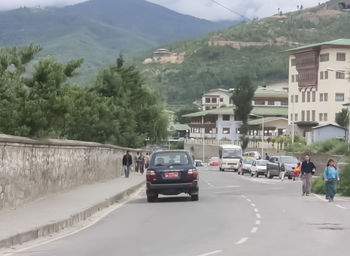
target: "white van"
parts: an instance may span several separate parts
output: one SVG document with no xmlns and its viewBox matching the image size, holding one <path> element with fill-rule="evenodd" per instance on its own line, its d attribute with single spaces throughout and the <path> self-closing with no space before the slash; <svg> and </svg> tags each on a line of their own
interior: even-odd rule
<svg viewBox="0 0 350 256">
<path fill-rule="evenodd" d="M 242 155 L 242 149 L 240 146 L 227 144 L 229 145 L 221 145 L 219 148 L 219 165 L 220 171 L 231 170 L 238 171 L 239 167 L 241 163 Z"/>
</svg>

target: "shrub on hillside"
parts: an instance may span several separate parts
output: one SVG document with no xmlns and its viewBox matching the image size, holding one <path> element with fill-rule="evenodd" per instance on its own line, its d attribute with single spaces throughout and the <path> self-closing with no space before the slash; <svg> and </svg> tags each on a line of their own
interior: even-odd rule
<svg viewBox="0 0 350 256">
<path fill-rule="evenodd" d="M 313 180 L 312 191 L 313 193 L 318 194 L 325 194 L 325 183 L 322 177 L 320 176 L 318 177 L 317 178 Z"/>
<path fill-rule="evenodd" d="M 340 175 L 340 182 L 338 192 L 342 194 L 344 196 L 350 196 L 350 164 L 348 164 L 342 171 Z"/>
</svg>

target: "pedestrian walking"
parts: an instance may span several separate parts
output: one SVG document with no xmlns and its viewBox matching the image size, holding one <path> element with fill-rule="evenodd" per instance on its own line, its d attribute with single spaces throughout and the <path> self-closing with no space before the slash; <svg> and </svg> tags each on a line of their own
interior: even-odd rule
<svg viewBox="0 0 350 256">
<path fill-rule="evenodd" d="M 148 168 L 149 167 L 150 157 L 149 152 L 147 152 L 145 158 L 145 168 Z"/>
<path fill-rule="evenodd" d="M 312 184 L 312 176 L 315 172 L 316 168 L 312 161 L 311 160 L 309 154 L 305 155 L 305 159 L 302 164 L 301 169 L 301 177 L 303 182 L 302 189 L 302 193 L 303 197 L 304 195 L 309 196 L 310 192 L 311 194 Z"/>
<path fill-rule="evenodd" d="M 270 156 L 266 153 L 265 154 L 265 160 L 269 160 L 268 161 L 270 160 Z"/>
<path fill-rule="evenodd" d="M 136 156 L 134 157 L 135 167 L 135 172 L 138 172 L 139 171 L 139 167 L 138 160 L 139 162 L 138 158 L 139 160 L 139 154 L 141 153 L 137 152 Z"/>
<path fill-rule="evenodd" d="M 297 163 L 299 164 L 294 168 L 292 176 L 293 176 L 293 181 L 294 181 L 299 177 L 301 172 L 301 167 L 302 163 L 301 161 Z"/>
<path fill-rule="evenodd" d="M 333 202 L 334 201 L 334 197 L 336 193 L 337 187 L 337 181 L 339 181 L 339 175 L 338 171 L 336 167 L 333 159 L 329 159 L 329 160 L 326 167 L 324 171 L 324 179 L 326 183 L 325 185 L 326 199 L 330 200 L 329 201 L 329 202 Z"/>
<path fill-rule="evenodd" d="M 138 171 L 142 174 L 144 173 L 145 163 L 145 156 L 144 158 L 142 151 L 139 155 L 138 160 L 138 169 L 139 167 Z"/>
<path fill-rule="evenodd" d="M 132 164 L 133 160 L 132 162 L 132 156 L 131 156 L 129 151 L 128 150 L 124 156 L 123 155 L 123 159 L 122 161 L 125 177 L 126 178 L 128 178 L 130 173 L 130 168 Z"/>
</svg>

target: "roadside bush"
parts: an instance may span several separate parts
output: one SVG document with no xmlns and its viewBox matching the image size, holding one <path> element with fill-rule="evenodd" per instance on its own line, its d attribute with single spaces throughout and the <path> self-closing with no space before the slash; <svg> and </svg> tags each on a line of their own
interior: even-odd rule
<svg viewBox="0 0 350 256">
<path fill-rule="evenodd" d="M 347 155 L 349 153 L 348 148 L 348 144 L 344 142 L 341 142 L 335 146 L 331 151 L 331 154 L 338 155 Z"/>
<path fill-rule="evenodd" d="M 340 175 L 340 184 L 338 191 L 341 195 L 346 196 L 350 196 L 350 164 L 348 164 L 342 171 Z"/>
<path fill-rule="evenodd" d="M 340 155 L 345 155 L 349 153 L 348 150 L 348 146 L 346 142 L 340 140 L 334 139 L 330 139 L 332 140 L 328 140 L 311 144 L 312 145 L 306 145 L 305 143 L 301 142 L 296 142 L 292 145 L 288 145 L 285 149 L 289 152 L 296 152 L 312 154 L 325 153 Z"/>
<path fill-rule="evenodd" d="M 325 183 L 322 177 L 320 176 L 318 177 L 317 178 L 313 180 L 312 191 L 313 193 L 318 194 L 325 194 Z"/>
</svg>

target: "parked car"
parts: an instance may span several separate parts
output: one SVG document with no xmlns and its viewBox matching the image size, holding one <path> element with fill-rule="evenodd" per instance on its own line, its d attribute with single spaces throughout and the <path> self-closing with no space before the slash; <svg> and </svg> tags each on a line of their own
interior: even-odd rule
<svg viewBox="0 0 350 256">
<path fill-rule="evenodd" d="M 198 172 L 194 165 L 193 159 L 189 152 L 182 150 L 175 150 L 171 151 L 154 152 L 152 156 L 147 170 L 146 177 L 147 182 L 146 185 L 147 202 L 152 202 L 156 200 L 159 194 L 168 195 L 177 195 L 181 193 L 186 193 L 190 195 L 192 201 L 197 201 L 199 197 L 198 178 Z"/>
<path fill-rule="evenodd" d="M 242 155 L 245 157 L 249 157 L 253 158 L 257 160 L 261 159 L 261 156 L 259 152 L 255 151 L 249 151 L 251 152 L 246 152 Z"/>
<path fill-rule="evenodd" d="M 218 166 L 219 164 L 219 158 L 217 157 L 212 157 L 211 159 L 210 157 L 209 164 L 211 166 Z"/>
<path fill-rule="evenodd" d="M 201 160 L 195 160 L 195 166 L 198 167 L 203 167 L 204 165 L 203 161 Z"/>
<path fill-rule="evenodd" d="M 254 160 L 254 158 L 249 158 L 251 157 L 247 158 L 248 157 L 244 158 L 243 157 L 242 163 L 239 168 L 238 170 L 238 174 L 244 175 L 246 173 L 250 173 L 250 169 Z"/>
<path fill-rule="evenodd" d="M 275 176 L 279 176 L 281 171 L 285 171 L 285 177 L 288 177 L 288 179 L 292 179 L 293 175 L 294 168 L 298 165 L 298 160 L 296 157 L 292 156 L 273 156 L 267 164 L 266 170 L 266 174 L 267 178 L 271 179 Z"/>
<path fill-rule="evenodd" d="M 251 171 L 251 176 L 254 176 L 259 177 L 259 175 L 266 175 L 266 166 L 268 162 L 267 160 L 254 160 L 250 169 Z"/>
</svg>

